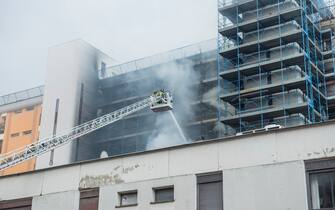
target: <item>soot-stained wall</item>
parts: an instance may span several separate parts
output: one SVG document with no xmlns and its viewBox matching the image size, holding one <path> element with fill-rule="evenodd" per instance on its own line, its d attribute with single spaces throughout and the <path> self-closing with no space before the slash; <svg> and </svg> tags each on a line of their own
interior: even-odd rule
<svg viewBox="0 0 335 210">
<path fill-rule="evenodd" d="M 110 156 L 171 146 L 204 139 L 215 138 L 219 136 L 221 124 L 217 119 L 217 67 L 216 54 L 214 51 L 210 51 L 170 62 L 153 66 L 100 80 L 100 86 L 97 115 L 100 116 L 116 110 L 141 100 L 149 96 L 156 90 L 163 89 L 170 91 L 174 99 L 174 106 L 173 113 L 181 127 L 186 137 L 186 142 L 182 137 L 178 131 L 170 112 L 154 113 L 148 108 L 125 118 L 117 122 L 103 128 L 90 135 L 91 142 L 94 139 L 94 144 L 88 144 L 82 143 L 79 149 L 83 151 L 78 153 L 78 160 L 90 158 L 98 158 L 101 156 Z"/>
</svg>

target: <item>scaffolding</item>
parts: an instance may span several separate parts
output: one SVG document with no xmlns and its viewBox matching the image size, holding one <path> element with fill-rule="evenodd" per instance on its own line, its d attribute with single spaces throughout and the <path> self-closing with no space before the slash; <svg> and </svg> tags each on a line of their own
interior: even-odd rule
<svg viewBox="0 0 335 210">
<path fill-rule="evenodd" d="M 279 124 L 284 127 L 326 121 L 328 117 L 326 75 L 329 68 L 333 69 L 334 65 L 329 65 L 326 69 L 325 59 L 333 61 L 334 55 L 332 48 L 332 32 L 323 30 L 320 24 L 323 20 L 332 16 L 332 11 L 326 8 L 326 3 L 322 0 L 219 0 L 218 25 L 218 86 L 218 98 L 224 111 L 218 112 L 218 117 L 227 128 L 226 135 L 257 129 L 273 124 Z"/>
</svg>

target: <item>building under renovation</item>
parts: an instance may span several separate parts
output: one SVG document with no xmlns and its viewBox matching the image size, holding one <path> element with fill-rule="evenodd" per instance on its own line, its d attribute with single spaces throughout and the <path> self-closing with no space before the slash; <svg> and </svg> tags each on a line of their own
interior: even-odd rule
<svg viewBox="0 0 335 210">
<path fill-rule="evenodd" d="M 101 100 L 97 108 L 98 115 L 104 114 L 130 104 L 147 96 L 153 91 L 159 89 L 169 89 L 175 97 L 175 115 L 188 141 L 210 139 L 257 131 L 271 125 L 287 127 L 326 121 L 334 116 L 333 100 L 334 90 L 333 28 L 324 24 L 325 21 L 333 18 L 332 8 L 328 6 L 329 2 L 301 0 L 271 1 L 239 1 L 221 0 L 219 4 L 219 42 L 217 47 L 212 40 L 151 57 L 115 66 L 99 69 L 99 91 Z M 153 115 L 148 111 L 132 116 L 98 132 L 95 156 L 104 151 L 112 155 L 168 146 L 164 139 L 181 139 L 169 114 Z M 170 143 L 183 143 L 179 141 Z"/>
<path fill-rule="evenodd" d="M 334 79 L 333 50 L 333 30 L 321 26 L 324 19 L 333 18 L 332 11 L 326 5 L 324 1 L 312 0 L 269 0 L 265 1 L 259 0 L 245 0 L 239 1 L 221 0 L 219 4 L 219 54 L 225 60 L 224 64 L 219 66 L 221 81 L 223 87 L 220 91 L 220 96 L 224 110 L 221 114 L 224 125 L 236 132 L 240 132 L 262 128 L 270 124 L 278 124 L 286 127 L 325 121 L 332 115 L 333 109 L 328 109 L 328 88 L 333 90 L 333 87 L 327 87 L 327 81 Z"/>
<path fill-rule="evenodd" d="M 67 130 L 79 124 L 127 106 L 148 97 L 154 91 L 162 89 L 169 90 L 174 98 L 175 108 L 172 113 L 151 113 L 149 109 L 136 113 L 86 136 L 75 142 L 41 157 L 41 161 L 37 161 L 37 168 L 108 156 L 137 152 L 209 139 L 221 138 L 272 129 L 324 122 L 334 117 L 335 99 L 333 46 L 334 28 L 331 21 L 334 16 L 330 2 L 305 0 L 278 0 L 264 1 L 258 0 L 226 1 L 220 0 L 218 6 L 218 38 L 164 53 L 114 66 L 114 61 L 95 48 L 84 42 L 79 40 L 50 48 L 44 99 L 45 108 L 42 115 L 41 136 L 45 138 Z M 53 78 L 60 78 L 62 83 L 57 82 Z"/>
<path fill-rule="evenodd" d="M 148 108 L 128 116 L 59 147 L 54 148 L 36 158 L 36 171 L 0 177 L 0 210 L 19 209 L 26 210 L 58 209 L 73 210 L 142 209 L 161 210 L 165 209 L 186 210 L 248 210 L 289 209 L 330 210 L 335 208 L 335 164 L 334 123 L 335 113 L 334 34 L 335 28 L 333 2 L 321 0 L 218 0 L 218 38 L 146 58 L 118 65 L 105 54 L 82 40 L 77 40 L 49 48 L 46 82 L 43 91 L 43 108 L 39 131 L 40 141 L 73 134 L 74 127 L 148 98 L 155 90 L 167 90 L 172 94 L 174 107 L 172 111 L 154 113 Z"/>
<path fill-rule="evenodd" d="M 219 137 L 220 124 L 217 120 L 217 108 L 216 104 L 217 94 L 216 87 L 217 83 L 216 76 L 216 40 L 211 40 L 183 48 L 159 55 L 100 70 L 100 79 L 99 84 L 101 101 L 98 108 L 98 114 L 102 115 L 129 105 L 146 97 L 156 90 L 164 89 L 170 91 L 174 98 L 174 108 L 173 112 L 176 118 L 177 124 L 169 113 L 157 113 L 153 114 L 150 109 L 130 116 L 125 119 L 104 128 L 97 132 L 97 142 L 95 143 L 98 150 L 95 155 L 99 155 L 102 151 L 106 151 L 110 155 L 114 155 L 159 148 L 198 140 L 211 139 Z M 178 130 L 179 124 L 185 136 L 185 140 Z"/>
<path fill-rule="evenodd" d="M 323 24 L 334 17 L 330 2 L 303 0 L 270 1 L 252 0 L 236 1 L 220 0 L 218 10 L 219 18 L 218 43 L 212 40 L 151 57 L 115 66 L 99 69 L 99 96 L 100 100 L 97 110 L 98 115 L 104 114 L 135 102 L 147 96 L 153 91 L 159 89 L 167 89 L 171 91 L 176 103 L 174 112 L 177 120 L 186 136 L 186 141 L 179 135 L 172 117 L 167 113 L 152 115 L 149 110 L 129 117 L 97 132 L 95 148 L 97 148 L 92 157 L 97 157 L 103 152 L 112 155 L 127 153 L 195 141 L 256 132 L 270 128 L 289 127 L 326 121 L 334 117 L 334 61 L 333 50 L 334 26 Z M 79 150 L 85 148 L 85 140 L 81 148 L 79 144 Z M 80 156 L 78 160 L 88 159 Z"/>
</svg>

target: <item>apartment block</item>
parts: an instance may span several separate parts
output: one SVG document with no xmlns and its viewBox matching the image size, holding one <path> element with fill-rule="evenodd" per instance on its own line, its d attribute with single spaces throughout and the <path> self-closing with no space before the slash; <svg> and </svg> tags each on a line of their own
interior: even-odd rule
<svg viewBox="0 0 335 210">
<path fill-rule="evenodd" d="M 42 106 L 43 86 L 38 87 L 14 93 L 8 95 L 0 96 L 0 156 L 18 149 L 20 149 L 39 140 L 39 130 Z M 0 175 L 4 175 L 20 173 L 33 170 L 35 169 L 35 159 L 32 159 L 6 170 L 0 172 Z"/>
</svg>

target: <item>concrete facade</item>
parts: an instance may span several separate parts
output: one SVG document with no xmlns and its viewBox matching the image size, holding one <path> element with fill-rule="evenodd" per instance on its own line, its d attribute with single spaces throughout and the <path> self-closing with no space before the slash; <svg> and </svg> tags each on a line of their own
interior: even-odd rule
<svg viewBox="0 0 335 210">
<path fill-rule="evenodd" d="M 109 186 L 101 187 L 100 192 L 101 196 L 100 197 L 99 210 L 118 209 L 115 207 L 119 205 L 119 199 L 116 195 L 120 192 L 132 190 L 136 189 L 138 192 L 138 205 L 135 207 L 130 207 L 130 209 L 139 210 L 144 209 L 153 210 L 157 209 L 161 210 L 165 209 L 167 210 L 190 209 L 196 209 L 195 201 L 196 193 L 196 181 L 194 176 L 190 175 L 186 175 L 184 176 L 172 177 L 139 182 L 121 184 L 113 186 Z M 163 186 L 168 186 L 170 185 L 174 185 L 174 191 L 175 201 L 161 204 L 151 204 L 154 200 L 153 188 Z"/>
<path fill-rule="evenodd" d="M 45 94 L 43 99 L 44 107 L 42 115 L 41 132 L 41 139 L 54 135 L 54 127 L 56 136 L 60 132 L 64 132 L 69 130 L 80 123 L 92 119 L 96 117 L 96 98 L 98 90 L 97 84 L 98 80 L 98 74 L 97 70 L 100 68 L 103 61 L 110 62 L 110 58 L 105 55 L 87 43 L 81 40 L 76 40 L 64 44 L 55 46 L 50 48 L 48 53 L 47 70 L 45 85 Z M 37 158 L 37 163 L 36 168 L 44 168 L 50 165 L 58 165 L 67 164 L 75 160 L 76 155 L 73 148 L 77 146 L 75 141 L 65 146 L 57 149 L 52 156 L 50 152 Z M 59 99 L 59 104 L 57 122 L 55 123 L 56 100 Z M 80 99 L 84 97 L 88 100 L 84 102 Z"/>
<path fill-rule="evenodd" d="M 138 190 L 138 205 L 126 209 L 172 209 L 195 210 L 197 203 L 197 185 L 196 178 L 197 174 L 221 171 L 223 172 L 223 201 L 225 210 L 240 210 L 247 209 L 251 210 L 288 209 L 295 210 L 308 209 L 307 187 L 304 162 L 306 160 L 335 157 L 335 144 L 333 140 L 335 123 L 331 122 L 324 124 L 316 125 L 308 127 L 304 126 L 264 133 L 249 135 L 222 140 L 216 140 L 169 148 L 154 151 L 103 159 L 47 169 L 19 175 L 0 178 L 0 188 L 5 190 L 0 190 L 0 200 L 9 200 L 28 197 L 33 197 L 33 210 L 54 209 L 46 205 L 55 203 L 58 198 L 63 202 L 54 206 L 64 209 L 76 210 L 79 202 L 79 190 L 100 187 L 99 210 L 115 209 L 118 202 L 118 192 L 133 190 Z M 162 204 L 150 204 L 153 200 L 152 188 L 163 186 L 173 185 L 175 190 L 175 201 Z"/>
<path fill-rule="evenodd" d="M 73 191 L 69 191 L 71 192 L 64 192 L 51 194 L 44 196 L 42 196 L 34 197 L 32 203 L 32 210 L 48 209 L 49 210 L 69 210 L 78 209 L 79 207 L 79 202 L 78 204 L 79 196 L 79 192 Z"/>
<path fill-rule="evenodd" d="M 224 192 L 225 204 L 224 202 L 225 209 L 237 210 L 252 209 L 272 209 L 276 210 L 285 209 L 308 209 L 306 195 L 307 195 L 305 173 L 303 162 L 297 161 L 289 162 L 277 164 L 273 164 L 264 166 L 257 166 L 238 169 L 229 169 L 224 171 Z"/>
<path fill-rule="evenodd" d="M 0 157 L 4 155 L 38 141 L 39 137 L 39 131 L 42 108 L 43 86 L 37 87 L 17 92 L 6 95 L 0 96 Z M 35 158 L 6 170 L 0 172 L 0 176 L 30 171 L 35 169 Z"/>
<path fill-rule="evenodd" d="M 18 149 L 23 148 L 27 145 L 31 144 L 38 141 L 39 137 L 40 117 L 41 119 L 42 106 L 39 104 L 33 105 L 24 109 L 20 109 L 6 113 L 5 120 L 4 136 L 3 141 L 2 147 L 0 153 L 5 154 Z M 35 158 L 8 169 L 0 172 L 0 175 L 5 175 L 25 172 L 30 171 L 35 169 L 35 163 L 36 161 Z"/>
</svg>

